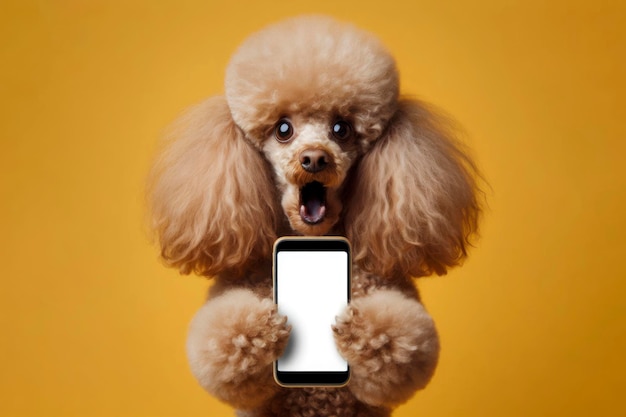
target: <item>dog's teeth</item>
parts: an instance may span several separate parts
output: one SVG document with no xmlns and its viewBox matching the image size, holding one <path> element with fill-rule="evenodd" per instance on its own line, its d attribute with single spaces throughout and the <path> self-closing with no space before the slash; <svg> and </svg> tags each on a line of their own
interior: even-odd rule
<svg viewBox="0 0 626 417">
<path fill-rule="evenodd" d="M 301 204 L 299 210 L 300 216 L 305 223 L 312 224 L 316 224 L 320 222 L 324 219 L 326 213 L 325 200 L 326 188 L 320 183 L 315 181 L 305 185 L 300 191 L 301 195 L 300 196 Z"/>
</svg>

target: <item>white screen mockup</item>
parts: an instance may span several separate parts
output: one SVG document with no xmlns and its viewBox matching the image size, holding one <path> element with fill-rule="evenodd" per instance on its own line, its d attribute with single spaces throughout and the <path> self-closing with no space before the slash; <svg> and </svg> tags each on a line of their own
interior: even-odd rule
<svg viewBox="0 0 626 417">
<path fill-rule="evenodd" d="M 279 251 L 277 255 L 276 281 L 277 289 L 277 300 L 279 313 L 286 316 L 292 328 L 288 344 L 284 354 L 277 360 L 277 370 L 283 372 L 346 372 L 349 364 L 338 354 L 333 337 L 332 326 L 336 318 L 348 304 L 348 254 L 343 251 Z"/>
</svg>

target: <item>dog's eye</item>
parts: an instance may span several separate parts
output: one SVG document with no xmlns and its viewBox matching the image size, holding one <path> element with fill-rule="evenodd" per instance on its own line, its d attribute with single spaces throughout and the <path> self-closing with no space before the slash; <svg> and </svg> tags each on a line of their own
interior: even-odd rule
<svg viewBox="0 0 626 417">
<path fill-rule="evenodd" d="M 351 137 L 352 133 L 352 128 L 348 122 L 341 120 L 334 123 L 332 127 L 332 135 L 336 140 L 341 141 L 346 141 Z"/>
<path fill-rule="evenodd" d="M 275 130 L 275 135 L 276 139 L 280 142 L 288 142 L 291 138 L 294 132 L 293 127 L 289 120 L 285 119 L 281 119 L 276 125 Z"/>
</svg>

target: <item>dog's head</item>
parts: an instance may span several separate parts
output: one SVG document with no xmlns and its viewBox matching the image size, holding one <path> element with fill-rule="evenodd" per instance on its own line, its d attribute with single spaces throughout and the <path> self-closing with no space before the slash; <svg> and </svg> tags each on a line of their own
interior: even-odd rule
<svg viewBox="0 0 626 417">
<path fill-rule="evenodd" d="M 177 125 L 171 143 L 154 166 L 150 188 L 154 227 L 159 236 L 164 260 L 186 273 L 194 271 L 201 274 L 238 273 L 269 257 L 273 243 L 286 219 L 293 232 L 304 235 L 344 233 L 352 243 L 355 263 L 364 270 L 387 276 L 441 274 L 464 258 L 466 243 L 476 229 L 479 210 L 474 166 L 444 121 L 422 102 L 400 99 L 395 61 L 376 38 L 356 27 L 323 17 L 299 17 L 269 27 L 248 38 L 235 53 L 227 69 L 225 97 L 212 97 L 189 112 Z"/>
<path fill-rule="evenodd" d="M 272 165 L 281 195 L 281 204 L 293 230 L 303 235 L 321 235 L 327 233 L 337 222 L 343 209 L 340 194 L 348 172 L 355 162 L 381 134 L 396 110 L 398 97 L 398 79 L 394 61 L 378 40 L 368 33 L 346 24 L 322 17 L 305 17 L 285 21 L 259 32 L 248 39 L 234 55 L 227 70 L 226 83 L 226 97 L 235 122 L 243 131 L 247 139 L 262 152 Z"/>
</svg>

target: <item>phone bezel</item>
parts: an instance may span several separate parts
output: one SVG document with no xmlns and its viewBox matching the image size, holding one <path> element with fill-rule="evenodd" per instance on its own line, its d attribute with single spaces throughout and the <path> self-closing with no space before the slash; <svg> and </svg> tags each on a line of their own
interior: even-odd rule
<svg viewBox="0 0 626 417">
<path fill-rule="evenodd" d="M 277 304 L 278 292 L 277 284 L 276 265 L 278 252 L 283 251 L 341 251 L 347 253 L 347 302 L 349 303 L 351 299 L 351 279 L 352 275 L 351 256 L 351 249 L 349 241 L 345 238 L 341 237 L 284 237 L 276 240 L 273 251 L 273 263 L 272 267 L 273 285 L 273 295 L 274 303 Z M 346 371 L 336 372 L 323 371 L 319 372 L 287 372 L 278 370 L 278 361 L 274 361 L 273 368 L 274 379 L 280 385 L 286 387 L 303 387 L 328 386 L 339 387 L 347 384 L 350 377 L 350 366 L 348 365 Z"/>
</svg>

